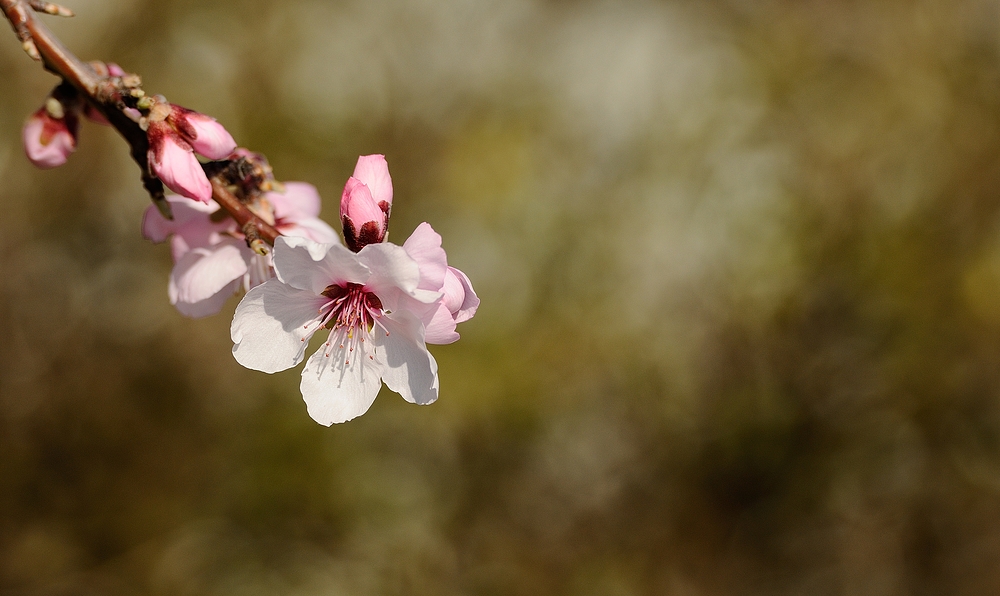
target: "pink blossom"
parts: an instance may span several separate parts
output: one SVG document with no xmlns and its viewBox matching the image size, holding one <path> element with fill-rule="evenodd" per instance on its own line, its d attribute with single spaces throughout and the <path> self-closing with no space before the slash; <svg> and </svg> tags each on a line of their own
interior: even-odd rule
<svg viewBox="0 0 1000 596">
<path fill-rule="evenodd" d="M 428 404 L 438 399 L 437 363 L 425 347 L 424 328 L 418 315 L 443 297 L 441 293 L 420 289 L 421 273 L 418 263 L 401 247 L 388 243 L 369 244 L 355 253 L 338 244 L 319 244 L 304 238 L 279 237 L 273 251 L 276 277 L 249 291 L 237 307 L 231 329 L 235 359 L 245 367 L 271 373 L 291 368 L 303 360 L 308 340 L 319 330 L 326 330 L 326 342 L 307 360 L 299 386 L 311 417 L 324 426 L 349 420 L 367 412 L 383 382 L 411 403 Z"/>
<path fill-rule="evenodd" d="M 175 219 L 167 220 L 151 205 L 145 212 L 142 226 L 144 237 L 155 242 L 170 240 L 174 266 L 169 280 L 168 293 L 171 303 L 184 315 L 197 318 L 218 313 L 228 297 L 239 291 L 257 286 L 273 276 L 269 257 L 258 255 L 249 249 L 235 222 L 229 217 L 218 217 L 219 205 L 211 200 L 204 203 L 181 197 L 168 196 Z M 329 242 L 336 242 L 336 232 L 312 213 L 318 215 L 319 197 L 312 185 L 292 182 L 287 185 L 289 191 L 285 194 L 269 193 L 272 202 L 282 206 L 281 210 L 275 207 L 277 227 L 285 234 L 300 235 Z"/>
<path fill-rule="evenodd" d="M 79 122 L 76 110 L 67 108 L 54 98 L 50 97 L 42 108 L 37 111 L 26 121 L 22 133 L 22 138 L 26 155 L 35 166 L 44 169 L 54 168 L 65 163 L 70 155 L 75 152 Z"/>
<path fill-rule="evenodd" d="M 207 203 L 212 198 L 212 187 L 201 165 L 194 155 L 192 147 L 166 122 L 150 122 L 147 132 L 150 146 L 148 156 L 150 170 L 171 190 L 185 197 Z"/>
</svg>

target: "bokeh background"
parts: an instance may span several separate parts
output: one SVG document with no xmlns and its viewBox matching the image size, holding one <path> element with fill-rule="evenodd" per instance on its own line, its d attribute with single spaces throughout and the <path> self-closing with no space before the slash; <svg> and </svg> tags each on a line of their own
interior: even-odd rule
<svg viewBox="0 0 1000 596">
<path fill-rule="evenodd" d="M 395 184 L 393 239 L 399 242 L 422 220 L 440 230 L 451 262 L 471 275 L 483 305 L 458 344 L 432 348 L 441 368 L 441 398 L 431 407 L 413 407 L 386 389 L 366 416 L 328 429 L 306 416 L 295 371 L 272 376 L 241 369 L 231 357 L 228 329 L 235 298 L 214 318 L 193 321 L 176 314 L 165 298 L 170 252 L 139 237 L 140 215 L 148 203 L 124 145 L 112 130 L 85 123 L 77 153 L 57 171 L 35 171 L 20 152 L 20 126 L 56 81 L 25 56 L 11 32 L 0 44 L 0 595 L 406 595 L 899 595 L 1000 593 L 1000 4 L 995 0 L 679 0 L 614 2 L 554 0 L 263 1 L 65 0 L 78 17 L 48 22 L 80 57 L 114 61 L 143 76 L 147 90 L 219 118 L 241 144 L 268 155 L 279 179 L 312 181 L 325 197 L 324 216 L 336 222 L 340 192 L 359 154 L 386 153 Z"/>
</svg>

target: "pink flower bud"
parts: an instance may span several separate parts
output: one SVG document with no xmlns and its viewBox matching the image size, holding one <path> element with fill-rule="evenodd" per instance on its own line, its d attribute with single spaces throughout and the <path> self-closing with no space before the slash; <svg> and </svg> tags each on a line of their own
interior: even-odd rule
<svg viewBox="0 0 1000 596">
<path fill-rule="evenodd" d="M 382 210 L 373 198 L 369 188 L 358 179 L 351 177 L 347 182 L 344 189 L 341 203 L 341 216 L 346 246 L 356 253 L 366 245 L 383 242 L 385 238 L 388 220 L 387 214 Z"/>
<path fill-rule="evenodd" d="M 69 156 L 75 150 L 79 120 L 76 113 L 66 108 L 57 100 L 50 97 L 42 108 L 33 114 L 25 123 L 22 136 L 25 151 L 30 161 L 37 167 L 45 169 L 56 167 L 66 162 Z"/>
<path fill-rule="evenodd" d="M 170 125 L 162 122 L 150 122 L 147 132 L 150 147 L 148 157 L 150 170 L 170 189 L 183 196 L 206 203 L 212 198 L 212 190 L 210 182 L 188 143 L 184 141 Z"/>
<path fill-rule="evenodd" d="M 217 160 L 227 158 L 236 148 L 236 143 L 231 135 L 215 119 L 203 114 L 175 105 L 171 105 L 171 111 L 167 119 L 197 153 L 210 159 Z"/>
</svg>

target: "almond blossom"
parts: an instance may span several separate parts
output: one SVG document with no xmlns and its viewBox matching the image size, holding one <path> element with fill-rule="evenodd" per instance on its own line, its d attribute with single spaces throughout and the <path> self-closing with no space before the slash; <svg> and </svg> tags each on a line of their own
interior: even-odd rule
<svg viewBox="0 0 1000 596">
<path fill-rule="evenodd" d="M 319 349 L 307 359 L 299 386 L 311 418 L 323 425 L 348 421 L 368 411 L 383 383 L 410 403 L 429 404 L 438 399 L 438 366 L 425 343 L 447 343 L 456 340 L 455 323 L 472 317 L 479 302 L 465 274 L 448 266 L 440 236 L 426 223 L 420 225 L 402 247 L 383 241 L 391 198 L 391 182 L 383 156 L 363 156 L 346 186 L 341 208 L 348 245 L 317 243 L 305 238 L 278 237 L 272 256 L 276 277 L 248 291 L 237 308 L 231 328 L 234 356 L 241 365 L 270 374 L 290 368 L 303 361 L 309 340 L 316 334 L 326 337 Z M 382 197 L 363 209 L 355 209 L 355 200 Z M 351 234 L 368 226 L 372 233 Z"/>
<path fill-rule="evenodd" d="M 237 307 L 231 330 L 236 360 L 244 366 L 270 374 L 293 367 L 303 360 L 309 338 L 322 329 L 326 336 L 323 346 L 310 357 L 302 373 L 300 388 L 311 418 L 324 425 L 350 420 L 368 411 L 383 382 L 411 403 L 430 404 L 438 398 L 437 363 L 424 344 L 424 328 L 417 314 L 442 297 L 440 293 L 419 290 L 420 273 L 418 265 L 401 247 L 387 243 L 371 244 L 354 253 L 339 244 L 319 244 L 303 238 L 278 237 L 274 249 L 274 269 L 278 277 L 250 290 Z"/>
<path fill-rule="evenodd" d="M 178 196 L 167 196 L 174 215 L 174 220 L 166 220 L 155 207 L 149 206 L 144 214 L 142 228 L 145 238 L 155 242 L 170 241 L 174 265 L 168 284 L 169 301 L 184 315 L 195 318 L 216 314 L 229 296 L 243 289 L 249 289 L 274 276 L 269 256 L 262 256 L 249 249 L 234 220 L 220 216 L 220 206 L 212 200 L 206 203 Z M 318 242 L 336 242 L 336 232 L 319 218 L 320 198 L 314 186 L 299 182 L 288 182 L 284 193 L 270 192 L 264 196 L 273 211 L 274 226 L 285 235 L 309 238 Z"/>
</svg>

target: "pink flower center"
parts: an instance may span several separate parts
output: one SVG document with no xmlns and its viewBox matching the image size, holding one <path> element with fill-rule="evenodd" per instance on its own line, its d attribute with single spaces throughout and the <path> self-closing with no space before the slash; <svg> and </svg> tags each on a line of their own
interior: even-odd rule
<svg viewBox="0 0 1000 596">
<path fill-rule="evenodd" d="M 334 351 L 344 351 L 345 364 L 350 364 L 350 355 L 357 349 L 362 353 L 373 359 L 374 346 L 369 341 L 367 346 L 365 339 L 370 337 L 370 332 L 384 313 L 382 303 L 374 293 L 365 290 L 362 285 L 349 283 L 345 286 L 330 285 L 321 294 L 330 299 L 319 309 L 322 316 L 319 326 L 331 329 L 325 347 L 325 356 L 330 357 Z"/>
<path fill-rule="evenodd" d="M 324 318 L 324 326 L 331 329 L 344 328 L 351 330 L 361 327 L 365 332 L 369 331 L 377 318 L 381 317 L 383 310 L 381 302 L 375 294 L 367 291 L 359 284 L 350 283 L 345 286 L 335 285 L 328 286 L 321 294 L 331 299 L 323 306 L 323 310 L 330 309 Z"/>
</svg>

